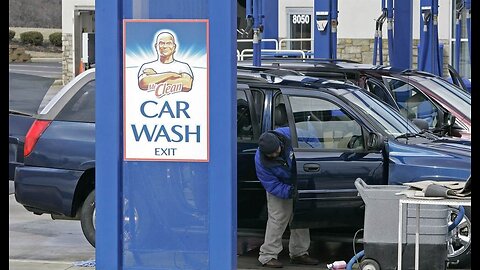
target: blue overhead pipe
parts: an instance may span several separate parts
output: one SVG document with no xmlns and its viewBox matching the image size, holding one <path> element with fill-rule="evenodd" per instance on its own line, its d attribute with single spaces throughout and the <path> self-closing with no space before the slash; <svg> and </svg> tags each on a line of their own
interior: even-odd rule
<svg viewBox="0 0 480 270">
<path fill-rule="evenodd" d="M 380 65 L 383 65 L 382 41 L 382 26 L 385 20 L 386 16 L 386 9 L 382 9 L 382 13 L 376 21 L 376 26 L 374 38 L 374 44 L 373 61 L 373 65 L 376 65 L 377 59 L 377 53 L 380 54 Z M 382 1 L 382 7 L 383 5 L 383 0 Z"/>
<path fill-rule="evenodd" d="M 258 14 L 259 18 L 259 23 L 260 27 L 262 27 L 264 22 L 263 23 L 264 18 L 263 5 L 263 0 L 256 0 L 258 1 L 259 15 Z M 263 33 L 263 28 L 262 31 Z"/>
<path fill-rule="evenodd" d="M 460 69 L 460 58 L 461 38 L 461 10 L 457 10 L 456 15 L 456 19 L 455 38 L 455 68 L 458 72 Z"/>
<path fill-rule="evenodd" d="M 432 0 L 433 26 L 433 44 L 434 52 L 433 57 L 435 65 L 434 65 L 433 69 L 433 73 L 441 77 L 443 72 L 443 69 L 441 65 L 442 62 L 440 58 L 441 57 L 439 40 L 438 37 L 438 0 Z"/>
<path fill-rule="evenodd" d="M 379 64 L 382 65 L 383 65 L 383 38 L 382 40 L 383 32 L 382 28 L 383 24 L 383 19 L 380 23 L 379 28 L 379 36 L 378 40 L 379 54 L 380 59 L 379 60 Z M 385 2 L 385 0 L 381 0 L 382 10 L 382 15 L 386 15 Z"/>
<path fill-rule="evenodd" d="M 245 17 L 246 21 L 246 25 L 245 32 L 248 34 L 252 30 L 253 26 L 253 22 L 252 5 L 252 1 L 254 0 L 246 0 L 246 15 Z"/>
<path fill-rule="evenodd" d="M 332 32 L 331 41 L 331 46 L 330 44 L 331 50 L 331 59 L 336 59 L 337 57 L 337 35 L 338 15 L 338 0 L 331 0 L 331 6 L 330 4 L 331 10 L 330 12 L 331 16 L 331 34 Z"/>
<path fill-rule="evenodd" d="M 376 21 L 376 26 L 374 36 L 374 41 L 373 58 L 373 65 L 376 65 L 377 57 L 378 41 L 378 21 Z"/>
<path fill-rule="evenodd" d="M 467 34 L 469 51 L 470 63 L 472 63 L 471 50 L 471 0 L 466 0 L 465 2 L 466 16 L 466 20 Z"/>
<path fill-rule="evenodd" d="M 253 0 L 253 65 L 256 66 L 261 66 L 261 37 L 259 12 L 260 0 Z"/>
<path fill-rule="evenodd" d="M 380 25 L 379 31 L 378 44 L 379 50 L 378 55 L 379 53 L 379 65 L 383 65 L 383 46 L 382 42 L 383 44 L 382 35 L 382 28 Z"/>
<path fill-rule="evenodd" d="M 394 58 L 394 45 L 393 41 L 394 37 L 393 28 L 393 15 L 394 17 L 393 10 L 393 0 L 387 0 L 387 24 L 388 46 L 389 62 L 390 66 L 394 66 L 393 60 Z"/>
<path fill-rule="evenodd" d="M 248 18 L 252 18 L 252 1 L 254 0 L 246 0 L 246 16 L 247 20 Z"/>
<path fill-rule="evenodd" d="M 422 6 L 422 11 L 423 16 L 420 17 L 423 21 L 423 30 L 421 34 L 420 49 L 419 54 L 418 69 L 424 71 L 425 71 L 426 67 L 426 65 L 428 49 L 430 46 L 430 38 L 429 33 L 432 31 L 429 31 L 430 27 L 431 15 L 431 6 L 429 7 L 425 7 L 425 9 L 424 10 Z"/>
<path fill-rule="evenodd" d="M 379 55 L 380 59 L 379 60 L 379 64 L 382 65 L 383 65 L 383 41 L 382 37 L 383 35 L 383 31 L 382 27 L 386 16 L 386 10 L 384 7 L 382 10 L 382 14 L 381 19 L 379 25 L 379 35 L 378 39 Z M 382 0 L 382 4 L 384 3 Z"/>
<path fill-rule="evenodd" d="M 375 23 L 374 40 L 373 56 L 372 63 L 374 65 L 376 65 L 377 58 L 378 40 L 378 20 L 376 20 Z"/>
</svg>

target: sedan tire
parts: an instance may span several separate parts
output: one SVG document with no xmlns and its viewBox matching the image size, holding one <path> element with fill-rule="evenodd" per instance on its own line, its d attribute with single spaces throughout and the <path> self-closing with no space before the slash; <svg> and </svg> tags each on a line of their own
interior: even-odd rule
<svg viewBox="0 0 480 270">
<path fill-rule="evenodd" d="M 82 206 L 80 220 L 81 218 L 81 227 L 84 235 L 89 243 L 95 248 L 95 212 L 96 214 L 95 207 L 95 190 L 92 190 L 85 200 Z"/>
</svg>

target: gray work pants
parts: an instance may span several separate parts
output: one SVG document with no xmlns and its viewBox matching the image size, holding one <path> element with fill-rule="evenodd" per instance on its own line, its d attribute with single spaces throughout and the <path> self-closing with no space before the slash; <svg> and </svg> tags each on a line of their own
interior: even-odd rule
<svg viewBox="0 0 480 270">
<path fill-rule="evenodd" d="M 293 199 L 281 199 L 267 192 L 266 194 L 267 198 L 268 218 L 264 242 L 260 249 L 258 261 L 259 260 L 261 264 L 265 264 L 273 258 L 278 259 L 278 254 L 283 250 L 282 239 L 283 234 L 293 215 Z M 306 254 L 308 255 L 308 251 L 310 244 L 310 239 L 309 228 L 305 229 L 296 229 L 290 230 L 289 249 L 289 253 L 290 257 L 300 256 Z"/>
</svg>

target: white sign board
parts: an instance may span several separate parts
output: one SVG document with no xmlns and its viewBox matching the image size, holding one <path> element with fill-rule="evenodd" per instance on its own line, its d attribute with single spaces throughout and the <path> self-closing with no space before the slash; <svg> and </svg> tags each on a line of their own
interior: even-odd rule
<svg viewBox="0 0 480 270">
<path fill-rule="evenodd" d="M 124 160 L 205 162 L 209 161 L 209 111 L 208 20 L 146 20 L 124 19 L 124 90 L 123 100 L 124 124 Z"/>
</svg>

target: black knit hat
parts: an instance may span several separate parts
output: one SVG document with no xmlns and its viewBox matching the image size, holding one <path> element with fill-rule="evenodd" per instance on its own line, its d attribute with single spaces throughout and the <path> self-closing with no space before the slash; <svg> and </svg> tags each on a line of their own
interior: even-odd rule
<svg viewBox="0 0 480 270">
<path fill-rule="evenodd" d="M 280 146 L 280 141 L 278 137 L 274 134 L 269 132 L 265 132 L 260 136 L 259 141 L 259 149 L 262 153 L 267 155 L 276 152 Z"/>
</svg>

